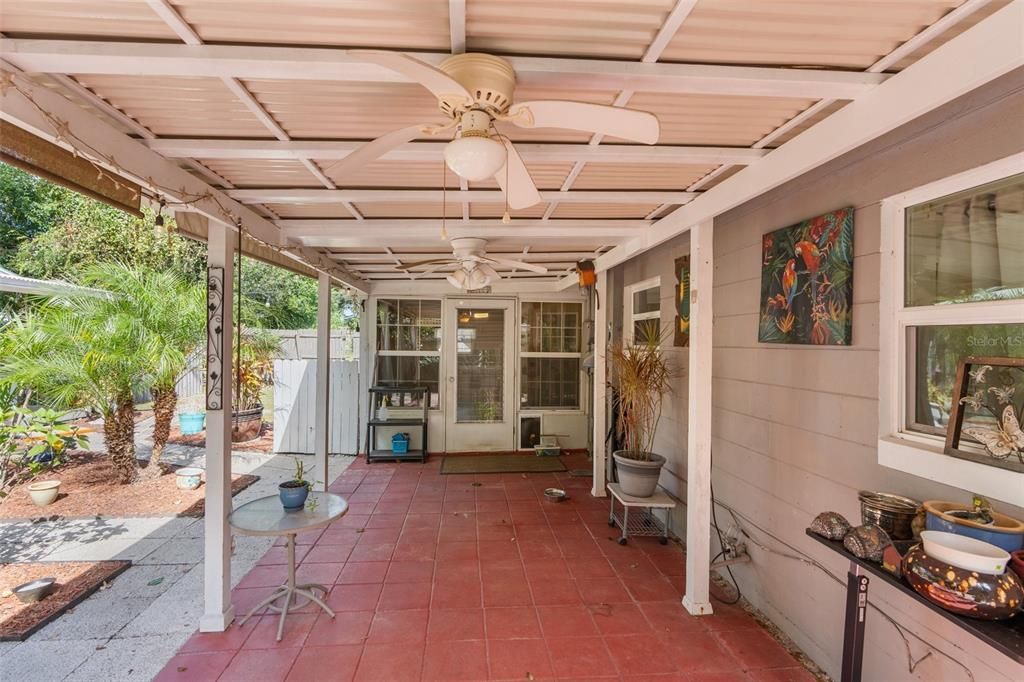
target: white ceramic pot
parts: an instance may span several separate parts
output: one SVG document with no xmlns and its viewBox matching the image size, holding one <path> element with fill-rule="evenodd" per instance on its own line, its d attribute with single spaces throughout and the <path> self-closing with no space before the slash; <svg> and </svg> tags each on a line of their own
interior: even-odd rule
<svg viewBox="0 0 1024 682">
<path fill-rule="evenodd" d="M 642 498 L 650 497 L 656 492 L 661 470 L 666 460 L 662 456 L 652 453 L 648 453 L 648 460 L 642 460 L 634 459 L 626 455 L 624 451 L 617 451 L 613 453 L 619 485 L 622 492 L 633 497 Z"/>
<path fill-rule="evenodd" d="M 194 490 L 199 487 L 203 470 L 198 468 L 182 468 L 175 471 L 176 477 L 176 487 L 183 490 Z"/>
<path fill-rule="evenodd" d="M 991 575 L 1000 575 L 1004 573 L 1010 559 L 1009 553 L 993 544 L 965 536 L 947 532 L 927 530 L 920 532 L 924 553 L 934 559 L 948 563 L 958 568 Z"/>
<path fill-rule="evenodd" d="M 60 480 L 47 480 L 32 483 L 28 485 L 28 492 L 34 504 L 41 507 L 46 506 L 54 502 L 57 498 L 59 494 Z"/>
</svg>

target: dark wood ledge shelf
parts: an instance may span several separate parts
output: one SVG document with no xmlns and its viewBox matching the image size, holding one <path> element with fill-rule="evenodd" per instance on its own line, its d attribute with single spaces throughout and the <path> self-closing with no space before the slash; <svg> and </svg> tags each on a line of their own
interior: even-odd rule
<svg viewBox="0 0 1024 682">
<path fill-rule="evenodd" d="M 1018 613 L 1013 619 L 997 621 L 981 620 L 958 615 L 948 611 L 921 596 L 911 587 L 884 569 L 878 564 L 857 558 L 843 547 L 842 541 L 830 541 L 807 530 L 807 535 L 848 560 L 864 568 L 868 573 L 911 598 L 1018 663 L 1024 664 L 1024 614 Z"/>
</svg>

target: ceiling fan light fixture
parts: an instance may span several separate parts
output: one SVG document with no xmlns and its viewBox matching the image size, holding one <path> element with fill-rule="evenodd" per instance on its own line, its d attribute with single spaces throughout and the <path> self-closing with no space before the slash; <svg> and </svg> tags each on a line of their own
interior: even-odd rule
<svg viewBox="0 0 1024 682">
<path fill-rule="evenodd" d="M 461 178 L 473 182 L 486 180 L 496 175 L 504 165 L 507 155 L 505 147 L 499 142 L 478 131 L 465 131 L 461 137 L 451 141 L 445 148 L 444 155 L 447 166 Z"/>
<path fill-rule="evenodd" d="M 455 288 L 462 289 L 466 287 L 467 279 L 467 274 L 465 270 L 460 268 L 445 278 Z"/>
<path fill-rule="evenodd" d="M 496 270 L 491 266 L 485 263 L 481 263 L 477 265 L 477 270 L 483 273 L 483 275 L 487 278 L 488 282 L 499 279 L 500 277 Z"/>
<path fill-rule="evenodd" d="M 469 289 L 480 289 L 487 286 L 490 282 L 491 278 L 479 267 L 472 269 L 468 276 L 467 283 Z"/>
</svg>

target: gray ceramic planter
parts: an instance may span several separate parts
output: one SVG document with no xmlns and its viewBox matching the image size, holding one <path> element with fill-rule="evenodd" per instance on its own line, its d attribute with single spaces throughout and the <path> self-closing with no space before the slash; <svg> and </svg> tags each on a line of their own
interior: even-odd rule
<svg viewBox="0 0 1024 682">
<path fill-rule="evenodd" d="M 659 455 L 650 452 L 648 461 L 633 459 L 625 455 L 623 451 L 614 451 L 613 456 L 616 466 L 619 484 L 623 493 L 635 497 L 644 498 L 652 496 L 657 490 L 660 472 L 666 460 Z"/>
</svg>

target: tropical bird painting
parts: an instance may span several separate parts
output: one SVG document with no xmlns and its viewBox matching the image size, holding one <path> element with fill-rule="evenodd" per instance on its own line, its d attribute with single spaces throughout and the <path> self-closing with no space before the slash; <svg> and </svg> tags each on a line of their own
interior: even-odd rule
<svg viewBox="0 0 1024 682">
<path fill-rule="evenodd" d="M 759 342 L 825 345 L 848 345 L 852 342 L 853 208 L 847 207 L 765 234 L 762 240 L 762 269 Z"/>
</svg>

